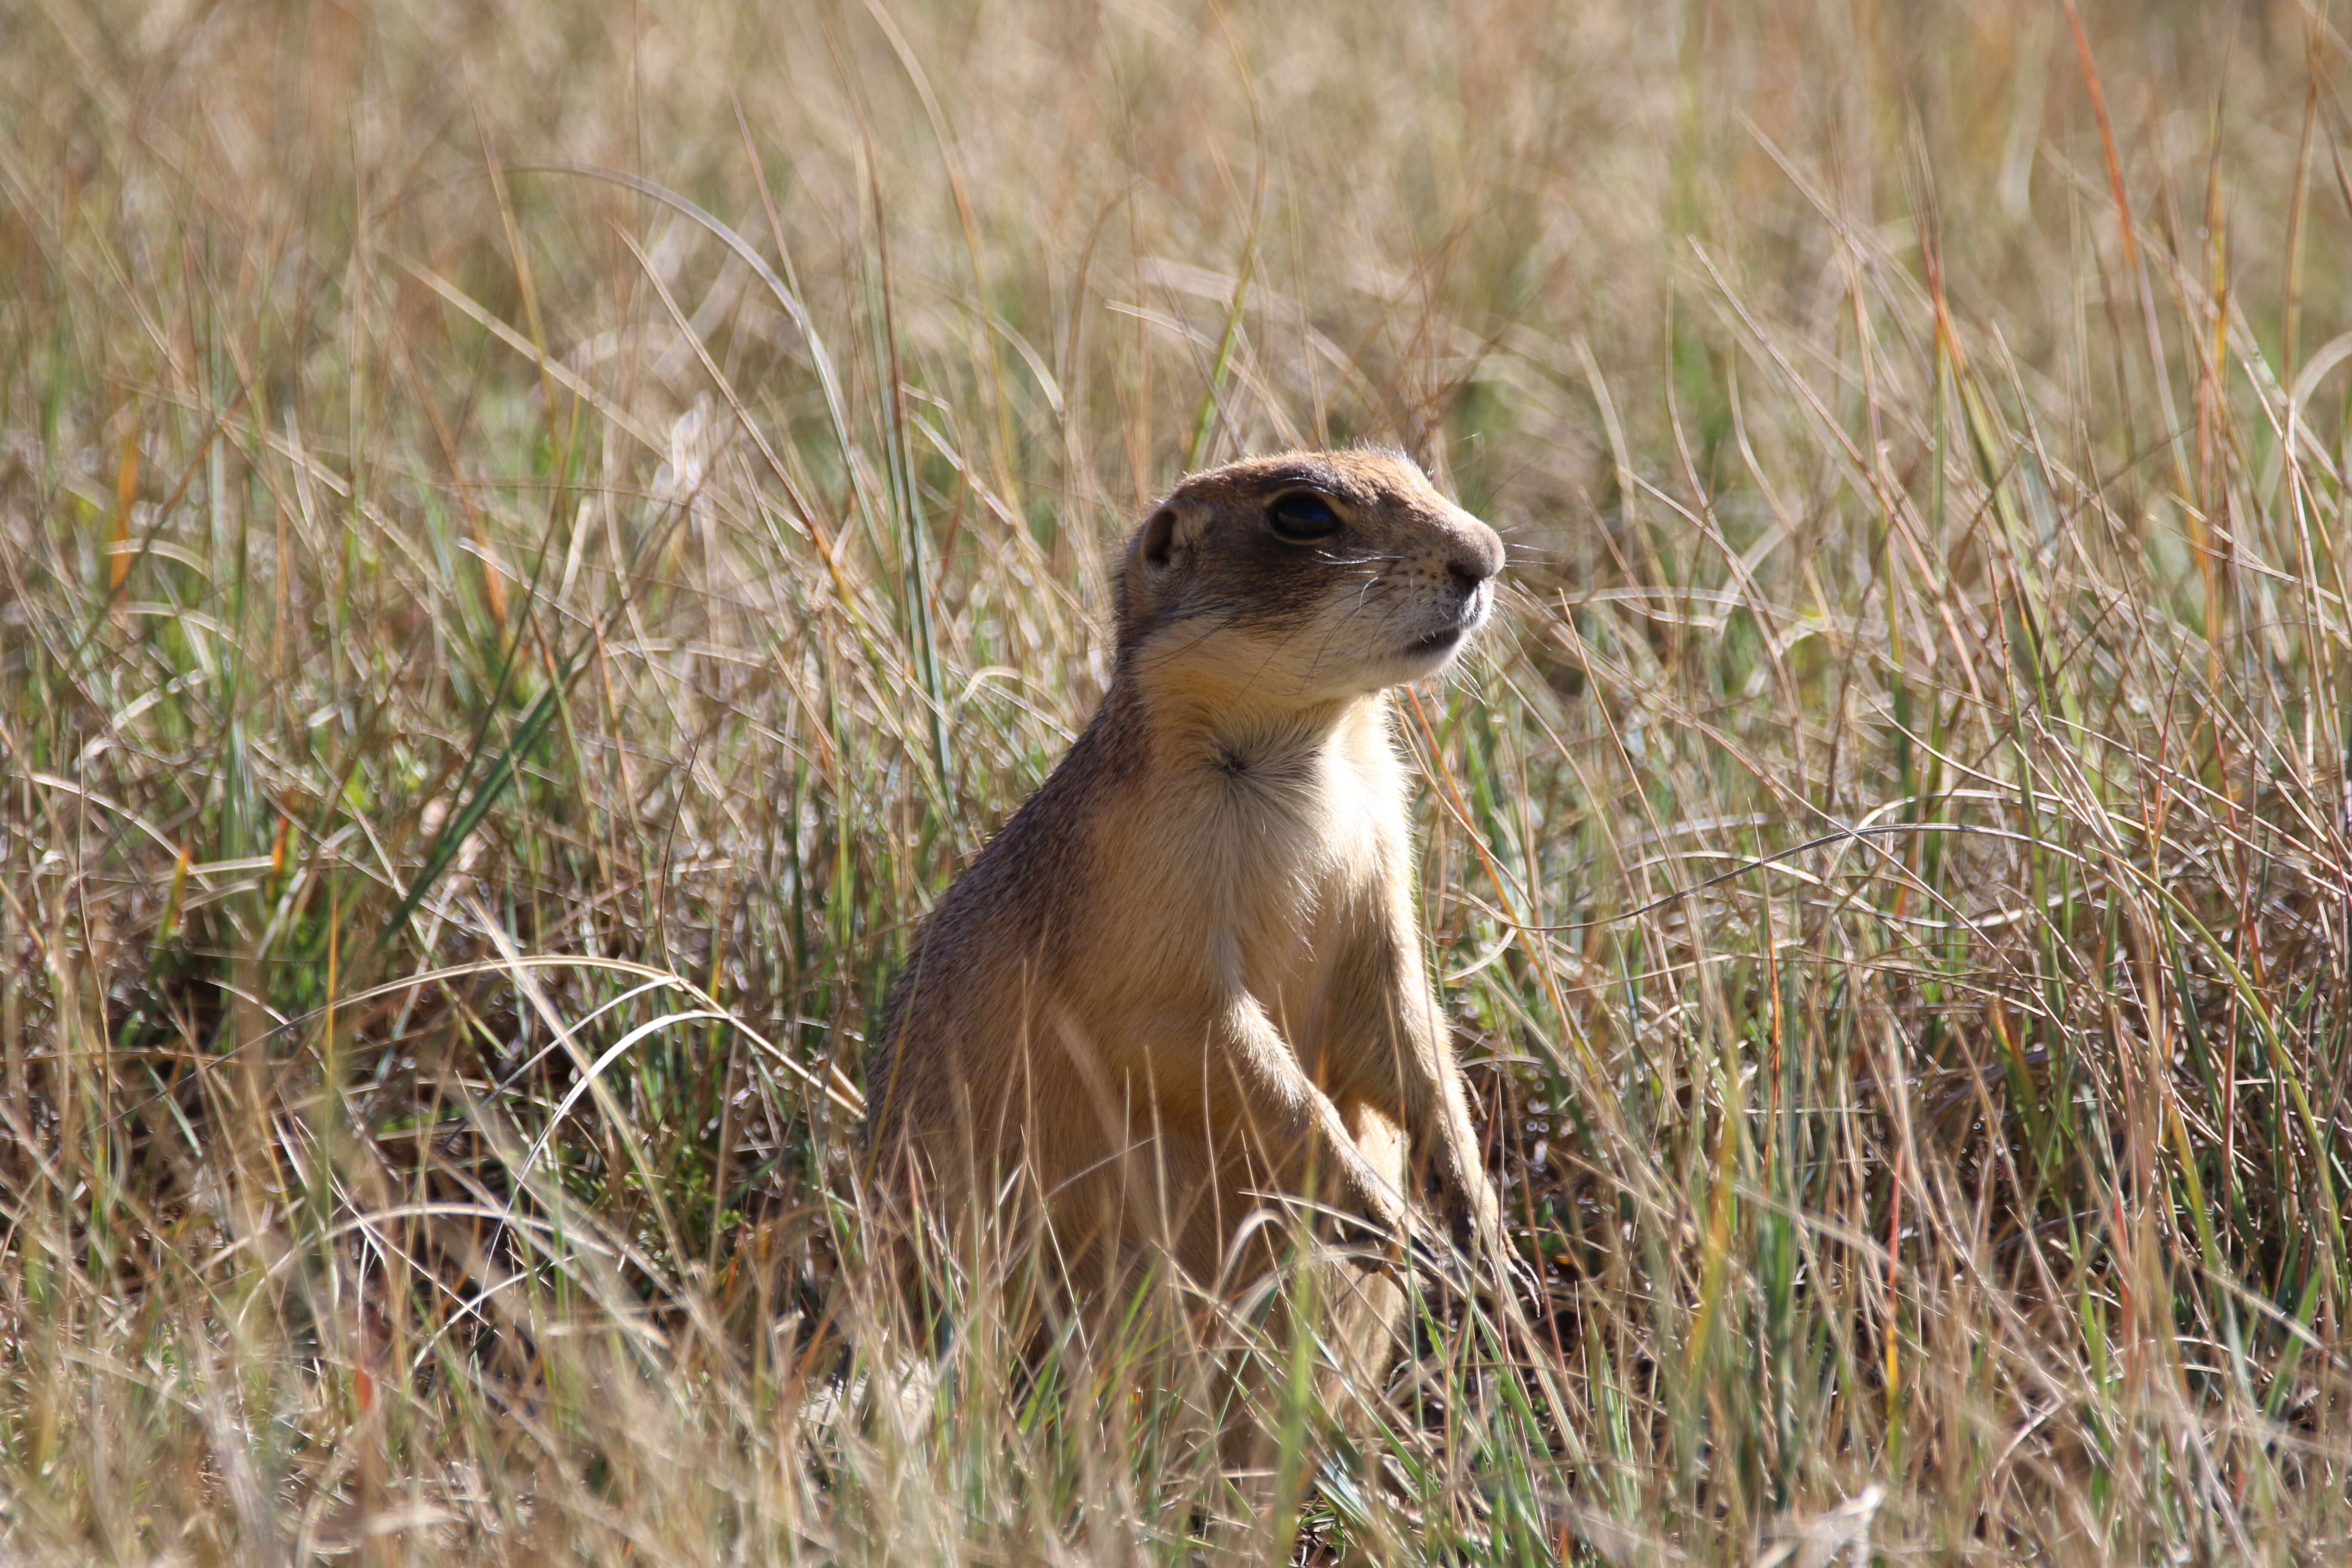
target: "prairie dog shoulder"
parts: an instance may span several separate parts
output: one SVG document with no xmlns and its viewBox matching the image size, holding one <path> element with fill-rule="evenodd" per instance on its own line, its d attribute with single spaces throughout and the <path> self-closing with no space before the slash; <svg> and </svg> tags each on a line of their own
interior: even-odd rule
<svg viewBox="0 0 2352 1568">
<path fill-rule="evenodd" d="M 1362 449 L 1255 458 L 1187 478 L 1130 538 L 1118 590 L 1115 674 L 1103 703 L 1059 765 L 943 897 L 915 944 L 866 1066 L 870 1145 L 884 1180 L 910 1179 L 942 1207 L 1023 1172 L 1055 1219 L 1121 1250 L 1157 1245 L 1204 1279 L 1218 1272 L 1235 1227 L 1268 1192 L 1304 1194 L 1310 1165 L 1321 1171 L 1320 1198 L 1381 1229 L 1406 1223 L 1407 1155 L 1427 1166 L 1457 1210 L 1491 1222 L 1494 1200 L 1479 1165 L 1459 1079 L 1425 974 L 1412 894 L 1405 779 L 1391 737 L 1386 689 L 1437 672 L 1486 618 L 1504 550 L 1491 529 L 1444 500 L 1409 458 Z"/>
</svg>

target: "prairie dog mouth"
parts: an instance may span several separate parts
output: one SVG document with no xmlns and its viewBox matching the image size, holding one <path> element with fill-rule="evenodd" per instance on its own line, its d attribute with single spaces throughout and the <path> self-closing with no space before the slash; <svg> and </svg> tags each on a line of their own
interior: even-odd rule
<svg viewBox="0 0 2352 1568">
<path fill-rule="evenodd" d="M 1487 586 L 1482 583 L 1471 593 L 1461 605 L 1456 624 L 1424 636 L 1408 644 L 1403 651 L 1407 657 L 1417 658 L 1434 657 L 1451 651 L 1483 626 L 1487 617 L 1489 599 Z"/>
<path fill-rule="evenodd" d="M 1407 646 L 1404 651 L 1409 657 L 1419 658 L 1433 656 L 1453 649 L 1465 636 L 1469 628 L 1466 625 L 1439 631 L 1418 639 Z"/>
</svg>

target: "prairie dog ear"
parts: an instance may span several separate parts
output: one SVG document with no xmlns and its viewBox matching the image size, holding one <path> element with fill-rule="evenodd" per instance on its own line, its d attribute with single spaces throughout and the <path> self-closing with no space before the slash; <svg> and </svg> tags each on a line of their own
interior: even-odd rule
<svg viewBox="0 0 2352 1568">
<path fill-rule="evenodd" d="M 1163 505 L 1153 512 L 1137 536 L 1130 552 L 1132 564 L 1148 571 L 1162 569 L 1171 564 L 1176 549 L 1180 522 L 1176 510 L 1172 506 Z"/>
<path fill-rule="evenodd" d="M 1123 618 L 1130 630 L 1141 628 L 1166 609 L 1174 592 L 1178 568 L 1190 553 L 1199 533 L 1199 519 L 1188 517 L 1172 503 L 1158 507 L 1129 542 L 1125 559 L 1121 587 Z"/>
</svg>

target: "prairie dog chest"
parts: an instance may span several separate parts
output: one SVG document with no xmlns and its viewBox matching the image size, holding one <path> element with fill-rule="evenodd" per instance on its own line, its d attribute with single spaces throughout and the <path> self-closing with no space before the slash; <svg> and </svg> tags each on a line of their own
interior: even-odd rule
<svg viewBox="0 0 2352 1568">
<path fill-rule="evenodd" d="M 1229 742 L 1211 747 L 1202 771 L 1200 811 L 1194 830 L 1213 860 L 1241 859 L 1243 874 L 1322 880 L 1345 874 L 1402 825 L 1403 792 L 1401 770 L 1384 735 L 1346 732 L 1295 741 L 1286 737 Z"/>
<path fill-rule="evenodd" d="M 1205 922 L 1213 969 L 1224 982 L 1237 981 L 1266 1005 L 1315 988 L 1315 975 L 1368 910 L 1381 904 L 1388 879 L 1397 875 L 1404 825 L 1404 779 L 1382 726 L 1321 735 L 1286 745 L 1282 739 L 1211 748 L 1198 765 L 1188 821 L 1169 869 L 1167 910 L 1188 910 Z"/>
</svg>

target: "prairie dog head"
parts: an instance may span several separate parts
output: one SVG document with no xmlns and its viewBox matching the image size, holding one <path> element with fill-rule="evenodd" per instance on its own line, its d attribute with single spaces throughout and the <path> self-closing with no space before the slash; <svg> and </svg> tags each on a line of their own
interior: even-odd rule
<svg viewBox="0 0 2352 1568">
<path fill-rule="evenodd" d="M 1156 508 L 1128 545 L 1120 590 L 1119 654 L 1150 683 L 1286 707 L 1344 700 L 1429 675 L 1444 666 L 1487 616 L 1505 549 L 1493 529 L 1439 495 L 1415 463 L 1393 451 L 1296 452 L 1240 461 L 1187 478 Z"/>
</svg>

